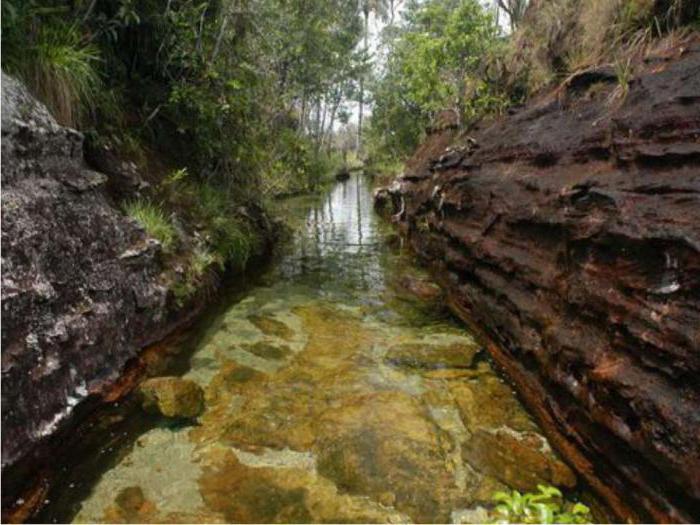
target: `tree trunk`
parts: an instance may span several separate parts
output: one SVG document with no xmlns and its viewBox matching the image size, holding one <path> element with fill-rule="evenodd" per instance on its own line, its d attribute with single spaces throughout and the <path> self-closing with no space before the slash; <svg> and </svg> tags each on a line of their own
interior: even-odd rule
<svg viewBox="0 0 700 525">
<path fill-rule="evenodd" d="M 358 123 L 357 146 L 358 157 L 362 151 L 362 129 L 363 121 L 364 99 L 364 79 L 365 73 L 363 69 L 360 75 L 360 89 L 359 106 Z M 364 43 L 365 55 L 368 55 L 368 26 L 369 10 L 365 8 L 364 13 Z"/>
<path fill-rule="evenodd" d="M 321 108 L 321 100 L 320 96 L 317 100 L 316 109 L 316 119 L 314 132 L 315 138 L 316 148 L 317 152 L 319 147 L 320 133 Z"/>
<path fill-rule="evenodd" d="M 327 112 L 327 106 L 326 97 L 324 94 L 323 101 L 323 109 L 322 113 L 319 133 L 318 140 L 318 144 L 317 149 L 320 150 L 323 144 L 325 133 L 325 128 Z"/>
<path fill-rule="evenodd" d="M 213 63 L 217 56 L 219 52 L 221 44 L 222 43 L 228 21 L 228 15 L 224 15 L 221 24 L 219 33 L 217 37 L 215 45 L 210 61 Z"/>
<path fill-rule="evenodd" d="M 333 105 L 331 111 L 329 124 L 327 128 L 327 151 L 329 155 L 332 149 L 333 141 L 332 139 L 333 135 L 333 127 L 337 110 L 339 106 L 340 102 L 342 98 L 342 89 L 338 89 L 338 91 L 333 101 Z"/>
<path fill-rule="evenodd" d="M 305 118 L 307 102 L 307 94 L 304 92 L 302 96 L 301 112 L 300 116 L 300 120 L 298 130 L 298 135 L 303 135 L 305 130 Z"/>
</svg>

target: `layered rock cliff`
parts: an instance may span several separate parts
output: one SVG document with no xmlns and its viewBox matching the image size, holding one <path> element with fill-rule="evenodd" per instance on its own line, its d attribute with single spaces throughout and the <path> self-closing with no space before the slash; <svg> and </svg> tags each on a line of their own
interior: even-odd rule
<svg viewBox="0 0 700 525">
<path fill-rule="evenodd" d="M 462 134 L 446 125 L 430 134 L 391 188 L 378 193 L 377 206 L 390 209 L 415 251 L 432 266 L 448 293 L 450 307 L 477 331 L 560 451 L 623 520 L 690 521 L 700 519 L 700 223 L 700 45 L 697 39 L 649 57 L 627 87 L 606 67 L 572 76 L 557 92 L 541 98 L 507 116 Z"/>
<path fill-rule="evenodd" d="M 161 244 L 147 235 L 136 222 L 126 217 L 112 200 L 109 176 L 89 169 L 83 159 L 83 136 L 75 130 L 59 126 L 44 106 L 37 102 L 21 83 L 3 73 L 2 82 L 2 435 L 3 513 L 26 498 L 19 497 L 40 470 L 53 461 L 48 443 L 72 423 L 74 414 L 113 395 L 112 390 L 128 363 L 132 363 L 142 348 L 158 340 L 196 314 L 202 303 L 196 300 L 183 309 L 178 306 L 164 279 Z"/>
</svg>

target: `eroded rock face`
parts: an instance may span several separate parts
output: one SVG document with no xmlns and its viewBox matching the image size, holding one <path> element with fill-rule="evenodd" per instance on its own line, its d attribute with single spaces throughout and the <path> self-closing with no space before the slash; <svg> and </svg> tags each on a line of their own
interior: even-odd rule
<svg viewBox="0 0 700 525">
<path fill-rule="evenodd" d="M 46 109 L 30 96 L 22 84 L 3 74 L 2 83 L 2 446 L 3 489 L 21 478 L 6 471 L 36 454 L 38 444 L 55 434 L 85 400 L 99 398 L 122 372 L 126 363 L 145 345 L 163 337 L 169 327 L 167 291 L 160 283 L 159 245 L 106 200 L 104 189 L 107 176 L 87 169 L 83 162 L 82 135 L 74 130 L 59 126 Z"/>
<path fill-rule="evenodd" d="M 547 429 L 553 443 L 623 518 L 674 521 L 700 519 L 700 210 L 700 46 L 696 39 L 682 48 L 648 61 L 625 95 L 613 80 L 574 79 L 553 95 L 463 137 L 448 129 L 432 134 L 408 164 L 407 171 L 391 189 L 378 193 L 378 207 L 391 212 L 417 253 L 430 263 L 448 292 L 451 309 L 480 332 L 496 360 L 504 368 Z M 486 433 L 481 441 L 491 451 Z"/>
</svg>

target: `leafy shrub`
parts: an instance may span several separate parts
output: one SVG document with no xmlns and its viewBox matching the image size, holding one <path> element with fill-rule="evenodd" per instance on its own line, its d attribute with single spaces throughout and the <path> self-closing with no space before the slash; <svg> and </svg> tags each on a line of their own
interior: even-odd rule
<svg viewBox="0 0 700 525">
<path fill-rule="evenodd" d="M 213 275 L 209 273 L 212 267 L 217 261 L 216 256 L 206 249 L 200 246 L 193 251 L 188 258 L 182 278 L 176 281 L 172 288 L 174 294 L 177 302 L 180 306 L 201 287 L 206 284 L 207 279 L 213 282 Z"/>
<path fill-rule="evenodd" d="M 509 492 L 497 492 L 491 497 L 496 504 L 494 522 L 503 523 L 542 523 L 546 524 L 559 523 L 590 523 L 592 518 L 588 507 L 580 503 L 573 503 L 564 501 L 562 494 L 557 488 L 550 486 L 538 485 L 538 492 L 523 494 L 516 490 Z"/>
<path fill-rule="evenodd" d="M 176 207 L 185 210 L 190 220 L 202 234 L 212 257 L 223 268 L 226 264 L 238 269 L 243 269 L 252 255 L 259 249 L 259 237 L 248 219 L 242 216 L 238 205 L 231 192 L 209 183 L 192 181 L 187 169 L 180 169 L 172 172 L 164 181 L 163 187 Z"/>
<path fill-rule="evenodd" d="M 270 152 L 267 169 L 263 172 L 262 181 L 263 195 L 270 197 L 286 195 L 315 190 L 332 178 L 342 162 L 338 154 L 330 154 L 326 151 L 315 147 L 311 140 L 297 134 L 293 129 L 289 128 L 278 133 L 277 139 L 274 143 L 274 149 Z"/>
<path fill-rule="evenodd" d="M 209 226 L 212 248 L 218 257 L 222 264 L 229 264 L 238 269 L 243 269 L 254 252 L 257 246 L 257 240 L 256 236 L 249 226 L 242 221 L 232 217 L 222 217 L 215 217 Z"/>
<path fill-rule="evenodd" d="M 194 207 L 194 213 L 203 224 L 204 231 L 213 253 L 222 266 L 229 264 L 239 269 L 244 268 L 250 257 L 255 251 L 257 238 L 254 231 L 244 219 L 240 218 L 232 200 L 226 192 L 206 183 L 194 184 L 194 191 L 196 195 Z"/>
<path fill-rule="evenodd" d="M 174 228 L 162 208 L 146 200 L 140 199 L 126 203 L 124 207 L 125 213 L 130 217 L 136 220 L 143 228 L 149 236 L 158 240 L 166 251 L 171 248 L 175 240 L 176 234 Z"/>
</svg>

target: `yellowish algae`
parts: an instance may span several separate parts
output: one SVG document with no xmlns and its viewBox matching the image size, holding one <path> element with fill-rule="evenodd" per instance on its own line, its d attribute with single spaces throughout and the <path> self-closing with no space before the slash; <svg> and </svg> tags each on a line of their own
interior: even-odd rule
<svg viewBox="0 0 700 525">
<path fill-rule="evenodd" d="M 442 319 L 421 324 L 407 323 L 405 301 L 396 309 L 386 297 L 393 297 L 384 277 L 407 261 L 376 249 L 379 227 L 366 207 L 369 203 L 368 189 L 357 179 L 350 180 L 355 186 L 338 189 L 308 217 L 305 237 L 296 239 L 293 254 L 282 260 L 275 271 L 277 285 L 256 288 L 217 319 L 198 344 L 185 377 L 198 383 L 205 390 L 205 410 L 193 427 L 156 428 L 139 437 L 132 450 L 101 477 L 75 518 L 75 522 L 467 522 L 482 519 L 493 491 L 511 487 L 527 491 L 544 482 L 571 488 L 577 482 L 572 472 L 555 454 L 507 385 L 494 372 L 470 334 Z M 318 248 L 313 259 L 306 255 L 309 246 Z"/>
</svg>

